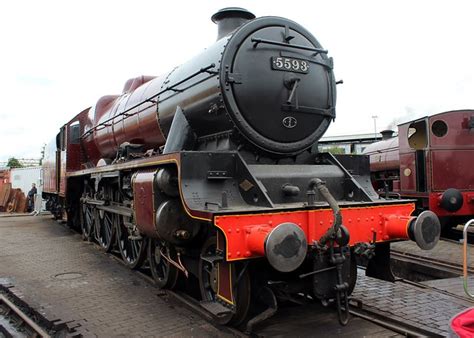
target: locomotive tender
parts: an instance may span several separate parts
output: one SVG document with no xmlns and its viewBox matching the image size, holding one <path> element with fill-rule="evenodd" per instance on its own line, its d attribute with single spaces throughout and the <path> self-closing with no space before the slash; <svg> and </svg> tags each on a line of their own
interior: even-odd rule
<svg viewBox="0 0 474 338">
<path fill-rule="evenodd" d="M 374 143 L 365 148 L 364 153 L 370 157 L 370 165 L 374 187 L 381 192 L 402 197 L 416 199 L 418 210 L 431 210 L 439 217 L 444 231 L 448 231 L 452 227 L 471 219 L 474 214 L 474 173 L 471 168 L 471 164 L 474 153 L 474 110 L 461 110 L 449 111 L 409 121 L 398 126 L 398 136 Z"/>
<path fill-rule="evenodd" d="M 367 158 L 335 157 L 327 153 L 317 153 L 317 142 L 335 117 L 336 87 L 333 71 L 333 61 L 315 38 L 299 24 L 284 18 L 255 16 L 242 8 L 224 8 L 211 17 L 218 26 L 218 40 L 190 61 L 159 77 L 142 76 L 127 81 L 121 95 L 103 97 L 93 106 L 84 110 L 62 127 L 56 139 L 47 147 L 44 165 L 44 197 L 48 199 L 48 208 L 58 217 L 67 217 L 69 225 L 81 228 L 85 239 L 96 240 L 107 252 L 117 246 L 126 264 L 138 269 L 146 258 L 158 287 L 171 289 L 181 282 L 190 291 L 196 285 L 202 306 L 223 323 L 237 325 L 254 315 L 249 326 L 268 316 L 268 309 L 259 314 L 260 309 L 276 308 L 276 296 L 290 299 L 297 294 L 305 294 L 315 299 L 336 301 L 341 323 L 348 322 L 348 297 L 356 283 L 356 259 L 368 261 L 367 274 L 389 279 L 389 241 L 404 239 L 414 240 L 424 249 L 432 249 L 439 237 L 439 220 L 430 211 L 413 218 L 414 202 L 405 200 L 393 201 L 380 199 L 370 184 Z"/>
</svg>

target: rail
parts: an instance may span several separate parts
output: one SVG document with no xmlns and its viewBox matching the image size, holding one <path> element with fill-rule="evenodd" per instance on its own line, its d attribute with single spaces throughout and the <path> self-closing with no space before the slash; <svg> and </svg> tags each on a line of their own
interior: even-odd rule
<svg viewBox="0 0 474 338">
<path fill-rule="evenodd" d="M 394 318 L 389 317 L 373 309 L 363 306 L 363 303 L 360 301 L 355 299 L 351 299 L 350 314 L 355 317 L 358 317 L 364 320 L 368 321 L 392 331 L 396 332 L 406 337 L 443 337 L 440 334 L 418 327 L 409 324 L 405 321 L 398 320 Z"/>
<path fill-rule="evenodd" d="M 443 260 L 441 259 L 436 259 L 432 257 L 426 257 L 418 255 L 414 253 L 405 252 L 401 252 L 396 250 L 391 250 L 391 257 L 398 260 L 404 260 L 408 261 L 412 263 L 420 264 L 430 266 L 438 270 L 444 271 L 458 275 L 462 274 L 463 267 L 462 264 Z M 468 272 L 474 274 L 474 268 L 470 267 L 467 267 Z"/>
<path fill-rule="evenodd" d="M 474 219 L 469 220 L 464 226 L 463 231 L 463 284 L 464 290 L 467 296 L 474 299 L 474 294 L 469 293 L 468 284 L 468 259 L 467 255 L 468 237 L 468 233 L 467 231 L 470 225 L 474 223 Z"/>
<path fill-rule="evenodd" d="M 30 330 L 32 334 L 31 336 L 36 337 L 50 337 L 49 333 L 44 330 L 30 318 L 26 315 L 13 303 L 9 299 L 3 295 L 0 295 L 0 305 L 4 308 L 6 308 L 5 312 L 7 316 L 14 316 L 18 318 L 23 325 L 27 326 Z"/>
</svg>

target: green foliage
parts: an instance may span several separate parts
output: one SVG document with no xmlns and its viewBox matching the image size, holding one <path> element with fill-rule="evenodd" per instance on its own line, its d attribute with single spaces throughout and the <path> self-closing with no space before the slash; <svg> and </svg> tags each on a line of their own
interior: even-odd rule
<svg viewBox="0 0 474 338">
<path fill-rule="evenodd" d="M 11 168 L 20 168 L 24 166 L 19 162 L 19 160 L 13 157 L 12 157 L 8 159 L 7 166 Z"/>
<path fill-rule="evenodd" d="M 333 147 L 328 148 L 326 151 L 332 154 L 345 154 L 345 152 L 344 148 L 338 147 L 337 146 L 333 146 Z"/>
</svg>

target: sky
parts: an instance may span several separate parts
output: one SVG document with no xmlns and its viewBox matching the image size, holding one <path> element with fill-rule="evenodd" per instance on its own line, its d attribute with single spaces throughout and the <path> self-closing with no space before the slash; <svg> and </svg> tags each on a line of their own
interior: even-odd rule
<svg viewBox="0 0 474 338">
<path fill-rule="evenodd" d="M 338 86 L 336 118 L 325 135 L 342 135 L 374 132 L 374 115 L 377 132 L 415 118 L 455 109 L 474 108 L 474 26 L 472 22 L 473 1 L 400 0 L 396 1 L 340 0 L 327 1 L 279 0 L 190 1 L 104 0 L 59 1 L 15 0 L 2 3 L 0 14 L 0 162 L 13 156 L 19 158 L 40 158 L 43 144 L 54 138 L 60 127 L 78 113 L 96 102 L 101 96 L 120 93 L 126 80 L 141 75 L 159 75 L 188 60 L 215 41 L 217 28 L 209 19 L 218 9 L 230 6 L 244 7 L 258 16 L 272 15 L 286 17 L 299 23 L 311 32 L 334 59 L 335 79 L 345 81 Z"/>
</svg>

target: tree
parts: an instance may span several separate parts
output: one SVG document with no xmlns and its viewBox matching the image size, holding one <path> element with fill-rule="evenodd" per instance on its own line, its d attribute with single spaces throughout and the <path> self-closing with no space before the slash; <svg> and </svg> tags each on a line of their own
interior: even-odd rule
<svg viewBox="0 0 474 338">
<path fill-rule="evenodd" d="M 19 162 L 19 160 L 13 157 L 12 157 L 8 159 L 7 166 L 11 168 L 20 168 L 24 166 Z"/>
</svg>

